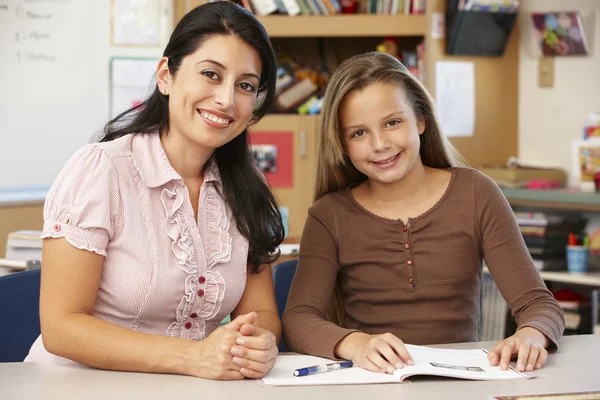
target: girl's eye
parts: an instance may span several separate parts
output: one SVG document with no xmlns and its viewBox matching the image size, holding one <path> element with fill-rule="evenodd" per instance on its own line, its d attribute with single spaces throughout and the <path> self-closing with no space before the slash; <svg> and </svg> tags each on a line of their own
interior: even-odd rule
<svg viewBox="0 0 600 400">
<path fill-rule="evenodd" d="M 365 133 L 365 131 L 363 130 L 359 130 L 355 132 L 351 135 L 351 138 L 358 138 L 364 135 Z"/>
<path fill-rule="evenodd" d="M 244 90 L 251 93 L 257 92 L 255 86 L 251 84 L 246 82 L 242 82 L 239 86 Z"/>
<path fill-rule="evenodd" d="M 401 121 L 399 120 L 392 120 L 387 123 L 388 126 L 393 127 L 401 123 Z"/>
<path fill-rule="evenodd" d="M 210 79 L 214 80 L 218 79 L 218 75 L 216 72 L 209 70 L 205 71 L 203 71 L 202 74 Z"/>
</svg>

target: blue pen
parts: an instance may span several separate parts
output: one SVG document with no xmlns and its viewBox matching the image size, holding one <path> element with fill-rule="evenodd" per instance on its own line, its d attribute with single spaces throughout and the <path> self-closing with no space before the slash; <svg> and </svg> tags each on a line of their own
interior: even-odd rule
<svg viewBox="0 0 600 400">
<path fill-rule="evenodd" d="M 298 369 L 294 370 L 294 376 L 300 377 L 315 374 L 334 371 L 336 370 L 353 367 L 353 361 L 349 360 L 321 365 L 312 366 Z"/>
</svg>

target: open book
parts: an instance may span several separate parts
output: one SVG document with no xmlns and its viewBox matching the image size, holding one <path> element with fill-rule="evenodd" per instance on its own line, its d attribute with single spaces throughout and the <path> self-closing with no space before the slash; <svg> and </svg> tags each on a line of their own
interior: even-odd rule
<svg viewBox="0 0 600 400">
<path fill-rule="evenodd" d="M 413 358 L 415 365 L 396 370 L 393 374 L 376 373 L 356 367 L 299 377 L 293 375 L 294 370 L 310 366 L 330 363 L 333 361 L 323 358 L 301 355 L 280 355 L 274 367 L 268 375 L 261 380 L 266 385 L 278 386 L 363 384 L 400 382 L 411 376 L 425 375 L 477 380 L 492 380 L 525 379 L 532 377 L 519 372 L 511 368 L 504 372 L 498 367 L 492 367 L 489 363 L 486 350 L 479 349 L 467 350 L 456 350 L 432 348 L 422 346 L 406 345 L 407 349 Z"/>
</svg>

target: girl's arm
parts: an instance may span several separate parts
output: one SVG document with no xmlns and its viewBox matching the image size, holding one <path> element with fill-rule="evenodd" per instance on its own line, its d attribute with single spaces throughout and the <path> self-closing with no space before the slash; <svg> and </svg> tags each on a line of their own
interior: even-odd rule
<svg viewBox="0 0 600 400">
<path fill-rule="evenodd" d="M 40 300 L 40 314 L 43 345 L 49 352 L 92 367 L 113 370 L 185 374 L 216 379 L 242 379 L 239 369 L 232 362 L 232 357 L 222 347 L 231 348 L 240 335 L 237 331 L 245 321 L 243 317 L 226 327 L 220 328 L 204 340 L 196 341 L 139 333 L 92 317 L 101 278 L 104 257 L 90 251 L 77 249 L 69 244 L 65 238 L 43 240 L 43 265 Z"/>
<path fill-rule="evenodd" d="M 334 348 L 344 337 L 357 330 L 346 329 L 330 322 L 335 284 L 339 270 L 338 260 L 337 229 L 335 221 L 335 211 L 331 205 L 329 199 L 326 197 L 316 202 L 310 210 L 304 229 L 301 241 L 299 260 L 290 291 L 283 319 L 283 327 L 286 344 L 290 350 L 313 355 L 335 359 Z"/>
<path fill-rule="evenodd" d="M 564 313 L 552 294 L 546 287 L 533 263 L 511 208 L 498 186 L 486 176 L 478 172 L 474 172 L 474 200 L 481 240 L 481 249 L 483 257 L 500 291 L 507 302 L 517 322 L 517 332 L 490 353 L 490 359 L 494 365 L 500 364 L 506 368 L 511 356 L 517 355 L 524 366 L 531 365 L 535 367 L 542 366 L 535 361 L 546 352 L 545 347 L 557 347 L 565 326 Z M 533 358 L 528 362 L 524 362 L 529 358 L 524 355 L 527 351 Z"/>
</svg>

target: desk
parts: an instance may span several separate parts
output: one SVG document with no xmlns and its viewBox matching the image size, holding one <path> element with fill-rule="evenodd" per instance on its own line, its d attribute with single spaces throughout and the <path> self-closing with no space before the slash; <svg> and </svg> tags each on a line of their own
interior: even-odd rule
<svg viewBox="0 0 600 400">
<path fill-rule="evenodd" d="M 185 376 L 130 373 L 96 370 L 87 368 L 28 363 L 12 363 L 0 364 L 0 398 L 13 400 L 43 398 L 49 400 L 75 399 L 98 400 L 139 398 L 145 400 L 186 399 L 216 399 L 305 400 L 336 399 L 353 400 L 376 399 L 432 399 L 436 398 L 453 399 L 485 399 L 492 395 L 527 394 L 584 391 L 600 391 L 600 383 L 597 359 L 600 352 L 600 336 L 582 335 L 562 338 L 560 352 L 550 355 L 545 367 L 535 373 L 537 379 L 494 382 L 481 382 L 457 380 L 431 379 L 405 384 L 303 387 L 263 387 L 251 380 L 228 382 L 211 381 Z M 483 342 L 441 346 L 451 348 L 491 348 L 496 342 Z"/>
</svg>

